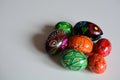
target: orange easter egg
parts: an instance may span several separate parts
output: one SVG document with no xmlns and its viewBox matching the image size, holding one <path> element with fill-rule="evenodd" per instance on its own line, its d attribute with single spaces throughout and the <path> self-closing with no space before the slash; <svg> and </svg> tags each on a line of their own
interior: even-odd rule
<svg viewBox="0 0 120 80">
<path fill-rule="evenodd" d="M 70 37 L 68 45 L 69 48 L 72 48 L 80 51 L 84 53 L 85 54 L 87 54 L 91 52 L 93 48 L 93 43 L 91 39 L 89 37 L 80 35 L 76 35 L 71 37 Z"/>
<path fill-rule="evenodd" d="M 88 57 L 88 69 L 93 72 L 99 74 L 104 73 L 106 69 L 107 65 L 105 60 L 103 56 L 97 53 L 98 54 L 94 53 L 92 56 Z"/>
</svg>

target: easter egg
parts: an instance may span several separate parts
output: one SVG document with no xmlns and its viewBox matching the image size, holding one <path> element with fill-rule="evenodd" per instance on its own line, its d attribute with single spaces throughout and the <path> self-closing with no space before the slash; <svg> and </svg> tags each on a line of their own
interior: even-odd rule
<svg viewBox="0 0 120 80">
<path fill-rule="evenodd" d="M 72 34 L 72 26 L 69 22 L 61 21 L 62 22 L 58 22 L 55 26 L 56 29 L 61 29 L 66 32 L 69 36 Z"/>
<path fill-rule="evenodd" d="M 88 60 L 88 69 L 93 72 L 99 74 L 103 73 L 106 69 L 107 65 L 105 60 L 103 56 L 99 54 L 96 54 L 95 52 L 95 54 L 89 57 Z"/>
<path fill-rule="evenodd" d="M 89 37 L 85 36 L 76 35 L 71 37 L 70 38 L 68 43 L 68 47 L 71 48 L 78 50 L 84 53 L 84 54 L 88 54 L 92 51 L 93 47 L 93 43 Z"/>
<path fill-rule="evenodd" d="M 111 48 L 111 44 L 109 40 L 105 38 L 101 38 L 103 39 L 97 40 L 99 41 L 95 44 L 94 51 L 95 52 L 104 56 L 104 57 L 109 55 L 111 51 L 112 47 Z"/>
<path fill-rule="evenodd" d="M 55 54 L 59 52 L 60 50 L 64 50 L 67 45 L 68 39 L 67 34 L 62 30 L 56 30 L 51 33 L 50 34 L 48 37 L 47 41 L 46 42 L 46 51 L 51 54 Z"/>
<path fill-rule="evenodd" d="M 87 59 L 85 55 L 81 52 L 77 50 L 72 49 L 68 49 L 62 52 L 61 53 L 61 62 L 64 67 L 68 69 L 76 71 L 85 69 L 87 66 Z"/>
<path fill-rule="evenodd" d="M 102 34 L 103 36 L 103 33 L 100 27 L 97 25 L 91 22 L 85 21 L 81 21 L 77 23 L 76 23 L 73 29 L 75 35 L 80 35 L 78 34 L 83 35 L 90 37 L 93 41 L 98 40 L 101 36 Z"/>
</svg>

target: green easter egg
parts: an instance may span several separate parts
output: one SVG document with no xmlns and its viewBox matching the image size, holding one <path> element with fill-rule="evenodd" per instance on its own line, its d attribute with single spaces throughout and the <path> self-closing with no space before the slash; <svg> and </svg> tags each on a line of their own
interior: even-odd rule
<svg viewBox="0 0 120 80">
<path fill-rule="evenodd" d="M 66 50 L 62 52 L 61 53 L 61 62 L 64 67 L 68 69 L 76 71 L 85 69 L 87 66 L 88 62 L 87 61 L 87 57 L 81 52 L 77 50 L 73 49 L 70 49 Z"/>
<path fill-rule="evenodd" d="M 59 22 L 55 25 L 56 30 L 57 29 L 61 29 L 66 32 L 69 36 L 72 34 L 72 25 L 70 23 L 63 21 Z"/>
</svg>

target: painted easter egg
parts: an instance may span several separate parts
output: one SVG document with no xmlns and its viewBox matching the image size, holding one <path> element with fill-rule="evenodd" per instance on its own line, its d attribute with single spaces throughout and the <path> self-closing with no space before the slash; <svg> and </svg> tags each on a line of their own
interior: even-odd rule
<svg viewBox="0 0 120 80">
<path fill-rule="evenodd" d="M 61 62 L 64 67 L 68 69 L 76 71 L 85 69 L 87 66 L 87 62 L 88 64 L 86 56 L 81 52 L 77 50 L 73 49 L 68 49 L 62 52 L 61 53 Z"/>
<path fill-rule="evenodd" d="M 73 29 L 75 35 L 80 35 L 78 34 L 83 35 L 90 37 L 93 41 L 100 39 L 98 38 L 101 38 L 101 35 L 103 35 L 103 32 L 99 26 L 91 22 L 85 21 L 81 21 L 77 23 L 76 23 Z"/>
<path fill-rule="evenodd" d="M 59 22 L 55 25 L 55 29 L 61 29 L 66 32 L 69 36 L 72 34 L 72 26 L 69 22 L 61 21 Z"/>
<path fill-rule="evenodd" d="M 98 41 L 95 45 L 94 49 L 94 53 L 95 52 L 104 56 L 104 57 L 109 55 L 111 51 L 112 48 L 111 43 L 108 39 L 104 38 L 103 38 L 99 40 Z"/>
<path fill-rule="evenodd" d="M 84 53 L 84 54 L 88 54 L 92 51 L 93 47 L 93 43 L 89 37 L 85 36 L 76 35 L 71 37 L 70 38 L 68 43 L 68 47 L 71 48 L 78 50 Z"/>
<path fill-rule="evenodd" d="M 51 33 L 50 34 L 48 37 L 47 41 L 46 42 L 46 51 L 51 54 L 55 54 L 59 52 L 60 50 L 64 50 L 67 45 L 68 39 L 67 34 L 62 30 L 56 30 Z"/>
<path fill-rule="evenodd" d="M 88 69 L 93 72 L 99 74 L 103 73 L 106 69 L 107 65 L 105 60 L 103 56 L 99 54 L 96 54 L 95 52 L 95 54 L 89 57 L 88 60 Z"/>
</svg>

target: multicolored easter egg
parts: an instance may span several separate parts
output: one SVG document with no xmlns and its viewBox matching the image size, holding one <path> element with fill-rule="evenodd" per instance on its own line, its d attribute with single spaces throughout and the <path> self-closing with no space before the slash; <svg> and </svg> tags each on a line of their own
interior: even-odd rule
<svg viewBox="0 0 120 80">
<path fill-rule="evenodd" d="M 88 69 L 93 72 L 99 74 L 103 73 L 106 69 L 107 65 L 105 60 L 103 56 L 99 54 L 96 54 L 95 52 L 95 54 L 89 57 L 88 60 Z"/>
<path fill-rule="evenodd" d="M 112 49 L 111 44 L 109 40 L 105 38 L 100 39 L 95 45 L 94 50 L 94 52 L 95 52 L 104 56 L 104 57 L 110 54 L 111 50 Z"/>
<path fill-rule="evenodd" d="M 78 70 L 82 70 L 86 68 L 87 66 L 87 62 L 88 64 L 86 56 L 81 52 L 77 50 L 73 49 L 69 49 L 67 50 L 66 50 L 62 52 L 61 53 L 61 62 L 64 67 L 71 70 L 77 71 Z"/>
<path fill-rule="evenodd" d="M 70 38 L 68 43 L 68 47 L 71 48 L 78 50 L 81 52 L 85 53 L 83 54 L 88 54 L 92 51 L 93 47 L 93 43 L 89 37 L 85 36 L 76 35 L 71 37 Z"/>
<path fill-rule="evenodd" d="M 69 36 L 72 34 L 72 26 L 69 22 L 61 21 L 62 22 L 58 22 L 55 26 L 56 29 L 61 29 L 65 31 Z"/>
<path fill-rule="evenodd" d="M 95 24 L 91 22 L 85 21 L 81 21 L 77 23 L 76 23 L 73 29 L 75 35 L 80 35 L 78 34 L 83 35 L 90 37 L 93 41 L 98 40 L 101 36 L 102 34 L 103 36 L 103 33 L 99 26 L 98 26 Z"/>
<path fill-rule="evenodd" d="M 67 34 L 62 30 L 56 30 L 54 31 L 49 35 L 47 40 L 46 43 L 46 51 L 51 54 L 55 54 L 61 50 L 64 50 L 67 45 L 68 39 Z"/>
</svg>

